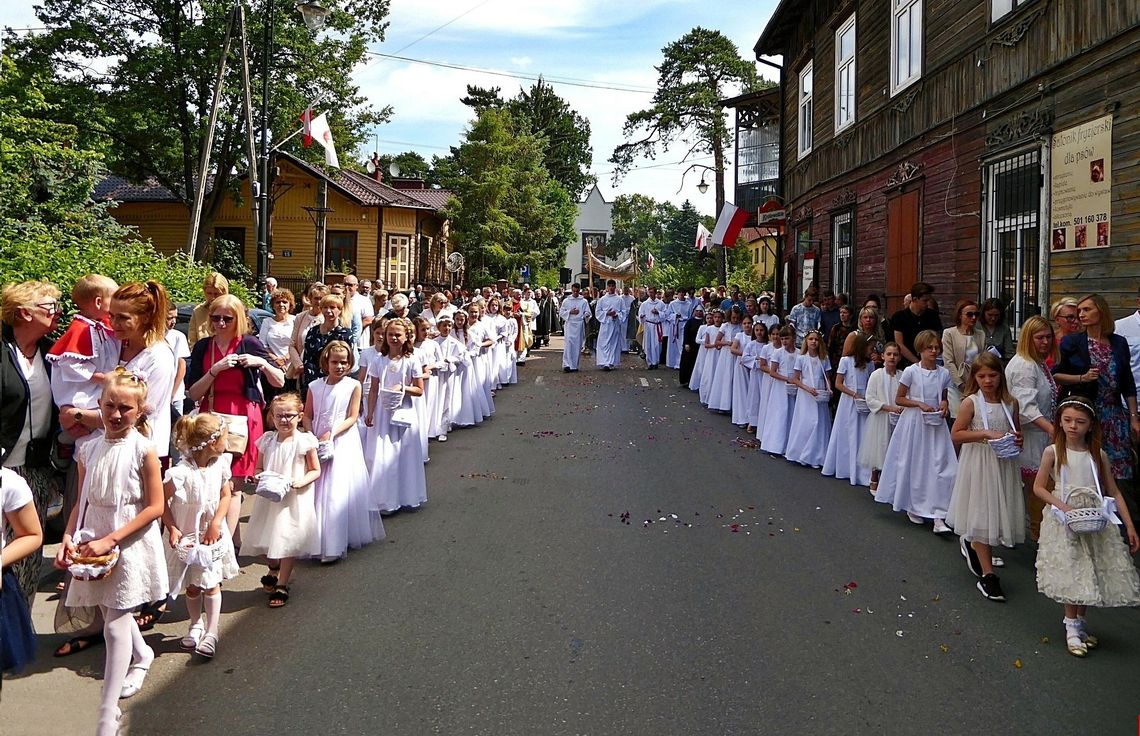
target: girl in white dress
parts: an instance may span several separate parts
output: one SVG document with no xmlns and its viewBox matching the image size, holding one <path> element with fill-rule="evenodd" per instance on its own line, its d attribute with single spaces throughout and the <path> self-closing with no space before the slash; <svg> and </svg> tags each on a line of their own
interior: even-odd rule
<svg viewBox="0 0 1140 736">
<path fill-rule="evenodd" d="M 712 310 L 713 322 L 712 329 L 706 330 L 702 340 L 702 345 L 705 351 L 705 359 L 700 377 L 700 381 L 698 394 L 701 405 L 708 406 L 709 402 L 716 380 L 716 374 L 719 363 L 720 350 L 717 345 L 722 330 L 724 326 L 724 314 L 719 310 Z"/>
<path fill-rule="evenodd" d="M 441 360 L 439 346 L 435 341 L 427 338 L 430 326 L 427 320 L 422 317 L 417 317 L 413 320 L 415 339 L 413 352 L 421 367 L 421 375 L 424 385 L 424 393 L 422 397 L 413 400 L 418 419 L 417 426 L 425 463 L 430 461 L 428 439 L 437 436 L 432 433 L 432 428 L 439 423 L 432 418 L 439 412 L 440 388 L 437 373 Z"/>
<path fill-rule="evenodd" d="M 920 358 L 920 363 L 909 366 L 903 371 L 895 403 L 904 408 L 889 444 L 875 497 L 876 501 L 891 504 L 894 511 L 905 511 L 913 524 L 924 524 L 927 518 L 934 518 L 933 533 L 944 534 L 951 532 L 945 521 L 957 469 L 957 459 L 945 420 L 949 410 L 947 393 L 951 379 L 947 370 L 936 363 L 941 347 L 940 337 L 934 331 L 924 330 L 915 337 L 915 349 Z"/>
<path fill-rule="evenodd" d="M 395 319 L 387 324 L 381 358 L 370 368 L 371 396 L 365 419 L 368 428 L 367 440 L 372 459 L 370 463 L 371 483 L 381 513 L 393 513 L 403 508 L 417 508 L 427 501 L 426 481 L 423 455 L 416 426 L 418 420 L 412 402 L 414 397 L 423 397 L 422 369 L 413 354 L 414 326 L 408 319 Z"/>
<path fill-rule="evenodd" d="M 500 389 L 509 382 L 510 366 L 512 362 L 509 355 L 509 331 L 508 318 L 503 315 L 501 302 L 498 297 L 493 297 L 487 301 L 486 312 L 480 321 L 493 341 L 491 352 L 492 372 L 492 385 L 495 390 Z"/>
<path fill-rule="evenodd" d="M 1140 605 L 1140 577 L 1131 557 L 1140 549 L 1140 542 L 1128 508 L 1112 474 L 1107 455 L 1102 451 L 1099 422 L 1092 404 L 1082 397 L 1073 396 L 1059 402 L 1054 443 L 1044 450 L 1034 486 L 1034 493 L 1047 504 L 1043 518 L 1036 564 L 1038 590 L 1063 605 L 1067 650 L 1075 656 L 1083 657 L 1100 642 L 1088 632 L 1085 618 L 1088 606 L 1115 607 Z M 1058 517 L 1075 507 L 1098 506 L 1110 512 L 1108 524 L 1099 532 L 1078 534 L 1071 532 Z M 1116 525 L 1123 525 L 1127 539 L 1126 545 Z"/>
<path fill-rule="evenodd" d="M 697 356 L 688 386 L 691 390 L 698 393 L 704 380 L 704 376 L 707 372 L 706 368 L 709 354 L 709 349 L 706 344 L 706 337 L 710 330 L 716 330 L 715 321 L 715 310 L 710 310 L 704 317 L 705 323 L 699 327 L 696 336 L 696 343 L 698 347 Z"/>
<path fill-rule="evenodd" d="M 474 302 L 467 308 L 469 317 L 467 334 L 470 345 L 475 376 L 484 394 L 483 411 L 485 417 L 491 416 L 494 412 L 493 396 L 496 377 L 495 373 L 494 348 L 496 341 L 496 335 L 489 320 L 481 319 L 482 312 L 481 303 Z"/>
<path fill-rule="evenodd" d="M 760 350 L 757 362 L 760 373 L 760 385 L 756 403 L 754 427 L 757 440 L 761 437 L 762 427 L 767 417 L 767 408 L 772 391 L 774 381 L 771 376 L 771 361 L 776 352 L 783 349 L 779 327 L 774 328 L 768 328 L 767 340 Z"/>
<path fill-rule="evenodd" d="M 462 361 L 456 365 L 457 378 L 460 388 L 459 404 L 453 406 L 453 425 L 463 427 L 474 426 L 482 422 L 488 415 L 486 411 L 486 401 L 474 361 L 477 352 L 468 328 L 470 321 L 469 313 L 459 309 L 454 315 L 455 325 L 452 333 L 462 347 Z"/>
<path fill-rule="evenodd" d="M 865 335 L 857 334 L 851 344 L 851 355 L 844 356 L 840 359 L 835 378 L 835 390 L 841 394 L 839 401 L 822 471 L 823 475 L 849 480 L 852 485 L 869 485 L 871 478 L 870 469 L 859 464 L 858 455 L 865 435 L 869 409 L 866 399 L 867 387 L 874 365 L 870 360 L 874 346 Z"/>
<path fill-rule="evenodd" d="M 744 357 L 750 344 L 753 340 L 752 333 L 752 319 L 746 315 L 741 322 L 741 329 L 734 338 L 730 347 L 730 351 L 734 357 L 733 366 L 734 376 L 732 385 L 731 408 L 731 423 L 739 427 L 749 426 L 748 415 L 748 393 L 750 382 L 751 369 Z M 755 361 L 751 360 L 753 367 Z"/>
<path fill-rule="evenodd" d="M 185 591 L 189 623 L 188 633 L 181 641 L 181 647 L 209 660 L 216 654 L 221 610 L 221 583 L 240 574 L 228 527 L 225 522 L 232 495 L 232 456 L 225 451 L 227 426 L 220 416 L 209 412 L 180 418 L 174 428 L 174 442 L 181 454 L 180 462 L 166 472 L 163 489 L 167 505 L 163 517 L 169 544 L 166 550 L 167 573 L 172 585 L 171 592 L 175 597 Z M 205 545 L 220 545 L 222 555 L 207 565 L 188 564 L 178 557 L 178 548 L 184 537 L 193 535 L 196 542 Z M 204 607 L 206 622 L 201 621 Z"/>
<path fill-rule="evenodd" d="M 769 372 L 770 378 L 769 395 L 761 425 L 758 428 L 758 438 L 761 442 L 761 449 L 769 454 L 783 455 L 787 444 L 792 415 L 798 389 L 794 383 L 790 383 L 797 355 L 795 351 L 795 329 L 789 325 L 785 325 L 779 332 L 782 347 L 773 351 L 769 361 Z"/>
<path fill-rule="evenodd" d="M 383 340 L 383 328 L 386 321 L 378 316 L 369 326 L 372 338 L 370 345 L 360 352 L 359 364 L 355 367 L 356 371 L 356 380 L 362 384 L 362 392 L 361 405 L 366 407 L 368 398 L 369 384 L 367 377 L 367 371 L 370 365 L 378 358 Z M 363 422 L 363 411 L 361 411 L 358 424 L 362 438 L 366 428 Z"/>
<path fill-rule="evenodd" d="M 457 406 L 462 396 L 457 371 L 464 358 L 465 348 L 451 335 L 453 322 L 450 316 L 443 314 L 436 319 L 435 328 L 438 334 L 434 339 L 439 348 L 440 358 L 438 375 L 439 398 L 437 412 L 432 416 L 433 425 L 429 432 L 434 434 L 439 442 L 446 442 Z"/>
<path fill-rule="evenodd" d="M 992 546 L 1012 547 L 1025 540 L 1025 507 L 1020 485 L 1018 459 L 1021 436 L 1017 402 L 1009 393 L 1000 359 L 987 352 L 978 355 L 971 364 L 963 395 L 952 430 L 952 441 L 961 448 L 956 476 L 946 521 L 960 537 L 960 548 L 970 571 L 980 578 L 977 587 L 985 598 L 1004 602 L 1005 597 L 993 568 Z M 1002 451 L 1015 453 L 1011 457 L 1000 457 L 990 441 L 1002 440 L 1008 442 L 1007 434 L 1013 436 L 1013 447 Z"/>
<path fill-rule="evenodd" d="M 708 398 L 708 409 L 722 413 L 730 413 L 732 408 L 732 395 L 737 357 L 731 350 L 734 339 L 741 330 L 742 311 L 736 306 L 729 310 L 728 321 L 722 324 L 715 341 L 716 349 L 715 355 L 716 367 L 713 376 L 713 381 Z"/>
<path fill-rule="evenodd" d="M 798 386 L 785 454 L 787 460 L 815 468 L 821 468 L 825 460 L 831 428 L 831 421 L 829 405 L 831 389 L 827 374 L 831 368 L 829 359 L 823 347 L 822 333 L 812 329 L 805 335 L 800 356 L 796 360 L 791 382 Z"/>
<path fill-rule="evenodd" d="M 762 322 L 757 320 L 753 325 L 752 340 L 746 347 L 742 360 L 748 372 L 748 382 L 745 401 L 746 432 L 751 435 L 755 433 L 758 422 L 762 391 L 765 387 L 767 364 L 766 355 L 768 347 L 768 333 L 767 326 Z"/>
<path fill-rule="evenodd" d="M 861 466 L 870 471 L 870 491 L 872 495 L 877 491 L 880 474 L 895 424 L 903 409 L 895 403 L 901 374 L 896 370 L 902 354 L 897 343 L 889 342 L 883 348 L 883 367 L 875 370 L 867 380 L 866 401 L 870 412 L 864 430 L 865 434 L 859 450 L 858 460 Z"/>
<path fill-rule="evenodd" d="M 504 322 L 502 326 L 504 343 L 506 348 L 506 358 L 500 372 L 500 384 L 504 386 L 517 384 L 518 361 L 519 353 L 516 346 L 519 329 L 518 321 L 511 314 L 503 315 Z"/>
<path fill-rule="evenodd" d="M 329 449 L 326 453 L 318 449 L 318 456 L 327 455 L 328 459 L 322 462 L 315 495 L 319 536 L 319 560 L 324 563 L 334 562 L 346 556 L 348 548 L 357 549 L 386 536 L 369 483 L 368 467 L 359 432 L 356 428 L 362 391 L 361 383 L 349 377 L 353 362 L 352 347 L 346 342 L 334 339 L 320 353 L 320 367 L 326 376 L 309 384 L 304 410 L 304 427 Z"/>
<path fill-rule="evenodd" d="M 138 606 L 166 598 L 170 588 L 161 534 L 157 522 L 164 510 L 159 460 L 153 443 L 138 430 L 145 427 L 146 383 L 131 373 L 115 372 L 106 379 L 99 404 L 104 431 L 76 449 L 80 490 L 79 502 L 70 517 L 54 562 L 58 569 L 66 569 L 77 559 L 100 558 L 118 549 L 118 563 L 100 580 L 72 579 L 65 604 L 70 607 L 98 606 L 103 617 L 106 648 L 102 695 L 96 735 L 114 736 L 121 713 L 116 703 L 124 693 L 133 694 L 139 691 L 155 655 L 146 644 L 131 612 Z M 155 402 L 164 409 L 170 394 L 164 392 Z"/>
<path fill-rule="evenodd" d="M 320 556 L 320 546 L 314 485 L 321 473 L 317 451 L 318 442 L 314 434 L 298 430 L 305 409 L 298 394 L 290 392 L 276 397 L 270 402 L 268 414 L 275 431 L 265 433 L 258 441 L 259 453 L 257 471 L 274 473 L 289 480 L 290 489 L 283 499 L 275 502 L 256 495 L 242 541 L 242 555 L 266 555 L 269 572 L 260 579 L 263 589 L 270 594 L 268 605 L 272 608 L 282 607 L 288 602 L 291 578 L 296 559 Z"/>
</svg>

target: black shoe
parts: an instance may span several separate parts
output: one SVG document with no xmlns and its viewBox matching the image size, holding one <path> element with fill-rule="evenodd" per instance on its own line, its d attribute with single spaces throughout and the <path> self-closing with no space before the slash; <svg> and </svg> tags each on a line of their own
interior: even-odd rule
<svg viewBox="0 0 1140 736">
<path fill-rule="evenodd" d="M 572 371 L 571 370 L 569 367 L 564 367 L 563 370 L 564 373 L 568 373 Z"/>
<path fill-rule="evenodd" d="M 982 578 L 983 574 L 979 559 L 976 552 L 970 543 L 964 537 L 960 537 L 960 550 L 967 563 L 968 568 L 977 578 Z"/>
<path fill-rule="evenodd" d="M 987 599 L 998 602 L 1005 602 L 1006 599 L 998 578 L 995 574 L 991 573 L 983 576 L 977 584 L 977 588 Z"/>
</svg>

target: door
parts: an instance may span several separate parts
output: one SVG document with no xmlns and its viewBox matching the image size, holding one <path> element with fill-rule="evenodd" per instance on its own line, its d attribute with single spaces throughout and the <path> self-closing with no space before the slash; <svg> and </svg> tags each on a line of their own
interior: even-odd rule
<svg viewBox="0 0 1140 736">
<path fill-rule="evenodd" d="M 903 299 L 919 277 L 918 263 L 920 250 L 919 231 L 920 214 L 919 205 L 919 190 L 902 193 L 888 201 L 886 299 L 885 307 L 888 314 L 902 308 Z"/>
<path fill-rule="evenodd" d="M 388 256 L 387 285 L 391 288 L 403 290 L 409 288 L 410 274 L 410 251 L 411 237 L 406 235 L 389 235 L 387 244 Z"/>
</svg>

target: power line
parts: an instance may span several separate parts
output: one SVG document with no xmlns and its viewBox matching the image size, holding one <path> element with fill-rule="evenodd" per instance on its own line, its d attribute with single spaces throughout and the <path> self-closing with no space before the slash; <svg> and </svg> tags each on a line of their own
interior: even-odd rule
<svg viewBox="0 0 1140 736">
<path fill-rule="evenodd" d="M 389 54 L 368 50 L 366 54 L 379 58 L 397 60 L 456 70 L 476 72 L 496 76 L 533 81 L 541 80 L 549 83 L 570 86 L 633 93 L 651 94 L 655 90 L 624 85 L 607 85 L 584 81 L 577 81 L 573 78 L 553 77 L 515 72 L 505 72 L 470 66 L 412 58 L 395 54 Z"/>
<path fill-rule="evenodd" d="M 401 53 L 412 46 L 424 40 L 432 35 L 485 5 L 492 0 L 484 0 L 457 16 L 430 31 L 422 36 L 393 52 L 397 54 Z"/>
</svg>

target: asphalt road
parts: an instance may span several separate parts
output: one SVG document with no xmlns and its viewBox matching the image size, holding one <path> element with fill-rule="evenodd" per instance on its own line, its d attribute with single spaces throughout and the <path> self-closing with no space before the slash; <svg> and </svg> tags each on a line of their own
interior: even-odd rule
<svg viewBox="0 0 1140 736">
<path fill-rule="evenodd" d="M 519 371 L 520 384 L 498 393 L 495 417 L 480 428 L 453 432 L 445 446 L 432 444 L 427 507 L 386 520 L 388 541 L 352 554 L 337 566 L 300 568 L 288 607 L 270 611 L 253 585 L 264 569 L 253 564 L 225 596 L 226 624 L 216 661 L 198 665 L 176 650 L 186 614 L 175 615 L 148 637 L 162 651 L 142 694 L 126 703 L 131 734 L 860 734 L 989 733 L 1134 734 L 1140 712 L 1140 618 L 1134 610 L 1093 611 L 1089 622 L 1102 644 L 1083 662 L 1064 653 L 1061 609 L 1035 591 L 1032 547 L 1008 551 L 1002 579 L 1009 603 L 984 601 L 952 540 L 939 538 L 874 502 L 866 491 L 761 453 L 721 415 L 712 415 L 665 369 L 650 372 L 633 359 L 611 374 L 594 371 L 589 357 L 577 375 L 560 372 L 560 350 L 548 349 Z M 98 669 L 101 654 L 75 656 L 71 669 Z M 15 682 L 35 689 L 38 674 Z M 99 684 L 88 675 L 81 684 L 89 692 Z M 61 694 L 42 688 L 45 701 Z"/>
</svg>

